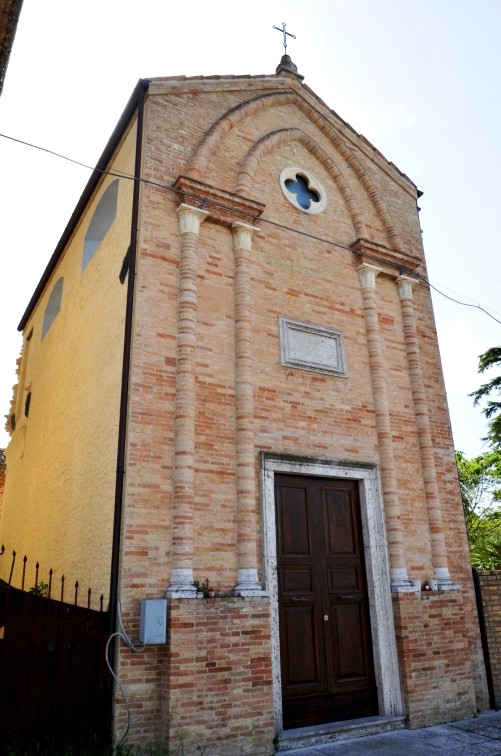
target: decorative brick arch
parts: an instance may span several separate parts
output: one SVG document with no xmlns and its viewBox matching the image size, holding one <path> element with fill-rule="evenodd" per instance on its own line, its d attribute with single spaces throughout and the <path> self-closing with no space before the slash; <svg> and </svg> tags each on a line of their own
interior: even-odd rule
<svg viewBox="0 0 501 756">
<path fill-rule="evenodd" d="M 291 104 L 296 106 L 326 136 L 357 176 L 373 205 L 393 247 L 399 251 L 404 251 L 404 245 L 379 192 L 372 182 L 358 158 L 337 132 L 319 112 L 302 98 L 297 92 L 276 92 L 256 97 L 247 102 L 237 105 L 216 121 L 199 143 L 192 156 L 186 174 L 190 178 L 200 181 L 204 179 L 208 163 L 226 135 L 241 122 L 267 109 Z"/>
<path fill-rule="evenodd" d="M 251 184 L 260 163 L 268 154 L 282 145 L 293 141 L 300 142 L 320 164 L 324 167 L 336 184 L 341 194 L 351 218 L 357 238 L 366 237 L 367 233 L 365 225 L 360 214 L 356 200 L 345 178 L 334 162 L 318 143 L 315 139 L 299 129 L 284 129 L 270 133 L 256 142 L 242 161 L 236 182 L 236 192 L 245 197 L 251 197 Z"/>
</svg>

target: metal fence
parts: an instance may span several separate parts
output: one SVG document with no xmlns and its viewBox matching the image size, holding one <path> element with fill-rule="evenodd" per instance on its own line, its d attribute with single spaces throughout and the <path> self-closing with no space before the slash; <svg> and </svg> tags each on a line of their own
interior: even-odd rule
<svg viewBox="0 0 501 756">
<path fill-rule="evenodd" d="M 81 596 L 78 580 L 68 592 L 63 575 L 55 587 L 52 570 L 48 571 L 47 581 L 41 579 L 38 561 L 31 571 L 26 555 L 21 561 L 22 575 L 17 587 L 11 585 L 17 558 L 13 551 L 8 580 L 0 580 L 0 753 L 16 752 L 22 748 L 34 753 L 79 751 L 85 746 L 109 743 L 111 729 L 110 688 L 105 661 L 105 649 L 109 628 L 109 613 L 103 610 L 103 596 L 99 597 L 99 610 L 91 609 L 92 593 L 90 589 Z M 5 558 L 5 551 L 2 546 L 0 557 Z"/>
</svg>

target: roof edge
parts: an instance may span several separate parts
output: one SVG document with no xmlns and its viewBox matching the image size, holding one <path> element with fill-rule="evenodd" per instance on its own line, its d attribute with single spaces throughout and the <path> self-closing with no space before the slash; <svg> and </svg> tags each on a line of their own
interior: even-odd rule
<svg viewBox="0 0 501 756">
<path fill-rule="evenodd" d="M 61 256 L 82 214 L 101 178 L 132 117 L 149 86 L 151 79 L 140 79 L 137 83 L 118 122 L 115 127 L 90 177 L 63 233 L 50 259 L 19 323 L 17 330 L 22 331 L 25 327 Z"/>
</svg>

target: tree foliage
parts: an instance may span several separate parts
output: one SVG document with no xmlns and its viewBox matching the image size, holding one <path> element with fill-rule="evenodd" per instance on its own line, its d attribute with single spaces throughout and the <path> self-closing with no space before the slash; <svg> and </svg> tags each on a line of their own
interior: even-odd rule
<svg viewBox="0 0 501 756">
<path fill-rule="evenodd" d="M 468 460 L 462 452 L 455 452 L 459 476 L 461 494 L 467 530 L 472 565 L 478 569 L 501 569 L 501 449 L 497 448 Z"/>
<path fill-rule="evenodd" d="M 483 399 L 489 397 L 499 397 L 499 399 L 488 398 L 485 406 L 482 411 L 488 420 L 488 425 L 489 431 L 486 440 L 490 442 L 492 446 L 501 449 L 501 373 L 489 381 L 470 394 L 474 399 L 475 407 Z M 484 353 L 479 356 L 479 365 L 478 372 L 483 373 L 489 369 L 495 367 L 501 368 L 501 346 L 497 346 L 489 349 Z"/>
</svg>

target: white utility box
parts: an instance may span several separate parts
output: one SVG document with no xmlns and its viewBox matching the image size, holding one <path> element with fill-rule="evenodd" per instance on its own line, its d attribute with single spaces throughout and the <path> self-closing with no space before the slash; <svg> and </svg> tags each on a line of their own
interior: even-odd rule
<svg viewBox="0 0 501 756">
<path fill-rule="evenodd" d="M 149 598 L 141 601 L 139 637 L 140 642 L 145 645 L 162 644 L 166 644 L 167 612 L 167 598 L 157 599 Z"/>
</svg>

